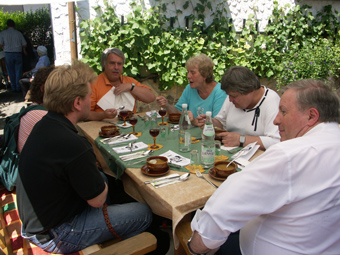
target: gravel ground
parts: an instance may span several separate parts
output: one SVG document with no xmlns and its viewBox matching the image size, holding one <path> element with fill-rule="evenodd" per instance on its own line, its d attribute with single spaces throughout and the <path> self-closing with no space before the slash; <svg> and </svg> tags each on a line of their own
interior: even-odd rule
<svg viewBox="0 0 340 255">
<path fill-rule="evenodd" d="M 4 126 L 5 120 L 6 117 L 18 112 L 19 112 L 22 107 L 26 105 L 24 102 L 24 99 L 22 93 L 17 93 L 11 92 L 11 89 L 7 90 L 5 86 L 1 82 L 0 85 L 0 135 L 2 135 Z"/>
</svg>

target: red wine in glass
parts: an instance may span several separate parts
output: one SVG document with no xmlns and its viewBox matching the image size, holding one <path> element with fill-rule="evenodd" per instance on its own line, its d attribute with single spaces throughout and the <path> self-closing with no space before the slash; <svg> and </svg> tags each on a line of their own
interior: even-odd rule
<svg viewBox="0 0 340 255">
<path fill-rule="evenodd" d="M 152 128 L 149 131 L 150 135 L 153 137 L 154 143 L 152 146 L 149 147 L 152 149 L 158 149 L 159 147 L 160 146 L 156 145 L 156 138 L 159 134 L 160 133 L 160 129 Z"/>
<path fill-rule="evenodd" d="M 151 136 L 155 138 L 156 137 L 159 135 L 160 131 L 160 129 L 150 129 L 149 132 Z"/>
<path fill-rule="evenodd" d="M 138 120 L 136 117 L 131 117 L 129 118 L 129 122 L 132 126 L 133 124 L 133 134 L 136 135 L 137 133 L 135 131 L 135 126 Z"/>
<path fill-rule="evenodd" d="M 166 109 L 165 108 L 161 108 L 159 111 L 159 115 L 160 114 L 162 118 L 162 123 L 161 121 L 160 125 L 165 125 L 165 124 L 163 120 L 163 118 L 166 114 Z"/>
<path fill-rule="evenodd" d="M 124 110 L 120 111 L 119 115 L 123 118 L 124 122 L 123 126 L 126 126 L 126 118 L 128 115 L 128 110 Z"/>
</svg>

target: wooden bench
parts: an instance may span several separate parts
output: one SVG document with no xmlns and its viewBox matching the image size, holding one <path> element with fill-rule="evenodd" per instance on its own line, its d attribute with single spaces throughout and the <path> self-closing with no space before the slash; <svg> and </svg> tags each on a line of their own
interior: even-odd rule
<svg viewBox="0 0 340 255">
<path fill-rule="evenodd" d="M 21 237 L 21 224 L 16 206 L 16 196 L 15 192 L 9 192 L 0 184 L 0 254 L 12 255 L 33 255 L 37 254 L 41 255 L 50 254 Z M 141 255 L 150 252 L 156 249 L 157 245 L 157 239 L 151 233 L 145 232 L 125 240 L 119 242 L 118 240 L 109 241 L 99 245 L 93 245 L 81 251 L 71 254 L 74 255 L 124 255 L 130 254 Z"/>
<path fill-rule="evenodd" d="M 188 254 L 186 255 L 191 255 L 191 254 L 187 246 L 187 243 L 190 238 L 192 235 L 191 224 L 190 219 L 191 219 L 189 215 L 186 215 L 180 222 L 177 226 L 175 230 L 175 233 L 179 240 L 180 244 L 180 245 L 176 253 L 177 255 Z"/>
</svg>

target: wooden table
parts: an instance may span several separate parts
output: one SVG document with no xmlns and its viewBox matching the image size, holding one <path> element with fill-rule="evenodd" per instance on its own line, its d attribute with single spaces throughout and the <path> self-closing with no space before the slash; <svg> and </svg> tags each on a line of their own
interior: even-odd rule
<svg viewBox="0 0 340 255">
<path fill-rule="evenodd" d="M 139 168 L 127 168 L 121 178 L 124 186 L 125 192 L 138 201 L 147 203 L 155 214 L 172 220 L 172 223 L 175 249 L 177 249 L 179 245 L 178 239 L 175 234 L 176 225 L 187 215 L 204 206 L 206 202 L 216 189 L 206 181 L 193 175 L 186 181 L 155 189 L 151 184 L 146 185 L 144 182 L 153 178 L 143 174 Z M 101 126 L 108 125 L 104 122 L 93 121 L 87 122 L 78 123 L 78 131 L 87 138 L 93 146 L 93 148 L 99 162 L 102 166 L 105 173 L 114 176 L 113 172 L 109 168 L 104 158 L 94 142 L 97 137 Z M 222 182 L 211 178 L 209 175 L 205 174 L 206 179 L 207 178 L 218 186 L 222 184 Z M 175 173 L 183 174 L 183 172 L 172 170 L 170 170 L 170 174 Z M 263 152 L 257 152 L 253 158 L 261 154 Z"/>
</svg>

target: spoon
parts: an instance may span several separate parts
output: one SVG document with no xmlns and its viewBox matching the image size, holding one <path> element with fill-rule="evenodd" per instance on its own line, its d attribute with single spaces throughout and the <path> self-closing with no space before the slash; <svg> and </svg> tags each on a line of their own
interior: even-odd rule
<svg viewBox="0 0 340 255">
<path fill-rule="evenodd" d="M 125 106 L 122 106 L 118 107 L 118 110 L 122 110 L 126 107 Z"/>
<path fill-rule="evenodd" d="M 177 179 L 176 177 L 175 181 L 176 179 L 180 181 L 185 181 L 189 178 L 190 174 L 190 172 L 188 173 L 186 173 L 182 175 Z M 169 180 L 162 181 L 162 182 L 158 184 L 154 184 L 154 185 L 156 188 L 162 186 L 162 185 L 170 183 L 174 181 L 174 179 L 167 179 Z"/>
</svg>

